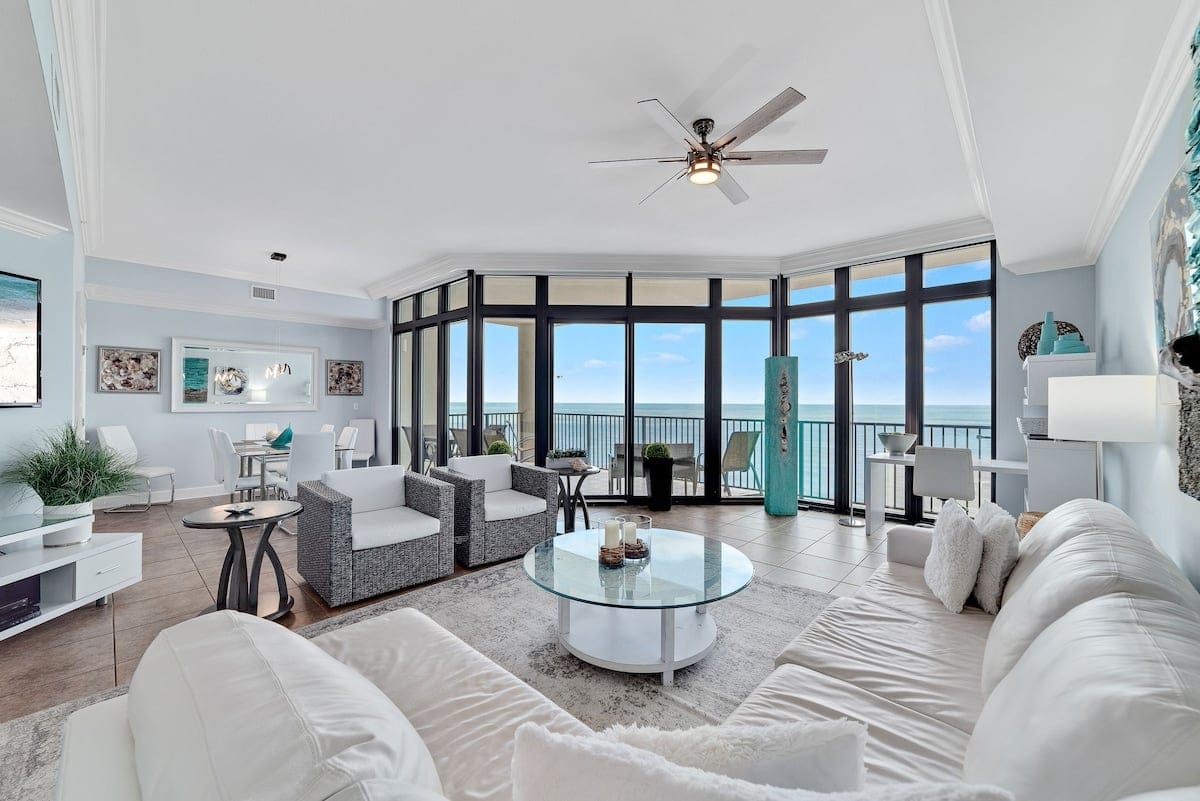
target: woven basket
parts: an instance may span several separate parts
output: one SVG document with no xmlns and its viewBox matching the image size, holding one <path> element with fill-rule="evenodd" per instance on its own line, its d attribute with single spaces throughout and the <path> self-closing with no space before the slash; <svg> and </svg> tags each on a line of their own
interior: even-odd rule
<svg viewBox="0 0 1200 801">
<path fill-rule="evenodd" d="M 1017 423 L 1019 432 L 1024 435 L 1040 435 L 1045 436 L 1048 432 L 1048 419 L 1043 417 L 1017 417 Z"/>
</svg>

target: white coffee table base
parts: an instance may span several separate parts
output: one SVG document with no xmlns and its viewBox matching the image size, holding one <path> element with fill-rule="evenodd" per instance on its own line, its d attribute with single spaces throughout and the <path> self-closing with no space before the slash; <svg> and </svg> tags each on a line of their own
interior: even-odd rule
<svg viewBox="0 0 1200 801">
<path fill-rule="evenodd" d="M 572 601 L 559 597 L 559 638 L 564 647 L 577 658 L 602 668 L 631 673 L 661 673 L 663 685 L 672 686 L 675 670 L 694 664 L 710 652 L 716 640 L 716 625 L 704 606 L 661 609 L 637 609 L 610 607 Z"/>
</svg>

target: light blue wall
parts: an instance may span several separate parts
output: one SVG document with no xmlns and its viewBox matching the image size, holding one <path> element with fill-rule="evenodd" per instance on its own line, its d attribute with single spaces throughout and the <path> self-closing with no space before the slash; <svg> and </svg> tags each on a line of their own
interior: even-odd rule
<svg viewBox="0 0 1200 801">
<path fill-rule="evenodd" d="M 1157 144 L 1096 264 L 1096 305 L 1099 328 L 1101 372 L 1112 374 L 1152 374 L 1157 372 L 1150 261 L 1150 217 L 1184 160 L 1184 140 L 1190 96 L 1190 90 L 1180 99 L 1161 141 Z M 1178 419 L 1176 407 L 1162 406 L 1159 441 L 1147 444 L 1107 444 L 1104 449 L 1106 499 L 1124 509 L 1184 570 L 1193 582 L 1200 585 L 1200 503 L 1178 491 Z"/>
<path fill-rule="evenodd" d="M 87 426 L 91 434 L 96 426 L 122 424 L 128 426 L 145 463 L 175 466 L 180 489 L 212 487 L 214 480 L 206 429 L 217 426 L 240 440 L 247 422 L 271 421 L 292 426 L 296 432 L 317 431 L 324 422 L 341 427 L 354 417 L 376 418 L 378 448 L 387 444 L 389 369 L 379 343 L 387 341 L 387 331 L 279 321 L 269 319 L 88 300 Z M 318 412 L 258 413 L 171 413 L 170 408 L 171 381 L 175 372 L 170 362 L 172 336 L 273 344 L 277 336 L 282 343 L 320 348 L 320 371 L 326 358 L 357 359 L 365 361 L 365 395 L 361 397 L 327 396 L 320 390 Z M 249 282 L 131 264 L 88 259 L 86 280 L 89 286 L 100 284 L 182 297 L 198 303 L 248 304 Z M 155 395 L 100 394 L 96 392 L 96 346 L 119 345 L 161 349 L 163 357 L 163 393 Z M 382 320 L 386 303 L 282 288 L 274 310 Z"/>
<path fill-rule="evenodd" d="M 1086 342 L 1095 348 L 1095 269 L 1090 266 L 1017 276 L 1002 267 L 997 274 L 996 327 L 997 344 L 996 353 L 996 452 L 999 459 L 1025 460 L 1027 455 L 1024 440 L 1016 427 L 1015 417 L 1022 416 L 1025 378 L 1022 361 L 1017 355 L 1016 344 L 1020 335 L 1029 324 L 1042 321 L 1047 311 L 1054 311 L 1056 319 L 1070 321 L 1080 328 Z M 1023 511 L 1025 480 L 1022 476 L 997 476 L 997 503 L 1013 512 Z M 1003 262 L 1003 246 L 1001 242 L 1000 257 Z"/>
</svg>

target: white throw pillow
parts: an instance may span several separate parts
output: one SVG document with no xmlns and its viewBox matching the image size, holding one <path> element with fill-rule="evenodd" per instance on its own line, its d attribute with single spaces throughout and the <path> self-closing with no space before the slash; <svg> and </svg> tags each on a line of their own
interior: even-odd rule
<svg viewBox="0 0 1200 801">
<path fill-rule="evenodd" d="M 1017 534 L 1015 518 L 1006 513 L 997 513 L 989 516 L 984 524 L 980 524 L 978 514 L 976 518 L 976 528 L 980 531 L 982 542 L 982 554 L 974 591 L 976 601 L 983 610 L 994 615 L 999 612 L 1004 585 L 1016 563 L 1019 551 L 1019 538 Z"/>
<path fill-rule="evenodd" d="M 507 454 L 492 454 L 488 455 L 450 458 L 447 465 L 450 470 L 460 473 L 472 479 L 482 479 L 485 483 L 485 493 L 512 489 L 512 480 L 513 458 Z"/>
<path fill-rule="evenodd" d="M 786 723 L 761 726 L 742 725 L 704 726 L 682 730 L 665 730 L 632 726 L 614 726 L 602 733 L 602 737 L 656 753 L 678 765 L 697 768 L 754 783 L 827 792 L 862 789 L 865 778 L 864 751 L 867 731 L 865 725 L 858 721 L 838 720 L 832 721 Z"/>
<path fill-rule="evenodd" d="M 405 467 L 396 465 L 358 468 L 351 470 L 336 470 L 327 472 L 322 475 L 322 481 L 332 489 L 351 498 L 352 502 L 352 513 L 356 514 L 405 506 Z"/>
<path fill-rule="evenodd" d="M 309 641 L 278 625 L 247 614 L 223 611 L 194 618 L 160 632 L 143 655 L 129 686 L 127 712 L 143 801 L 176 801 L 180 799 L 254 799 L 258 801 L 322 801 L 341 792 L 340 799 L 355 799 L 354 788 L 414 786 L 440 795 L 441 785 L 432 756 L 410 722 L 377 686 Z"/>
<path fill-rule="evenodd" d="M 756 784 L 690 767 L 677 765 L 654 753 L 599 737 L 556 734 L 529 722 L 517 729 L 513 763 L 513 801 L 546 801 L 553 798 L 574 801 L 612 801 L 616 799 L 652 799 L 656 801 L 1012 801 L 1011 793 L 997 788 L 956 784 L 900 784 L 880 787 L 865 791 L 832 794 Z"/>
<path fill-rule="evenodd" d="M 975 527 L 981 531 L 985 528 L 992 518 L 998 515 L 1007 515 L 1011 516 L 1005 509 L 990 501 L 983 501 L 980 506 L 974 517 Z"/>
<path fill-rule="evenodd" d="M 980 566 L 983 545 L 981 534 L 959 504 L 953 500 L 946 500 L 939 514 L 931 539 L 931 549 L 924 568 L 924 578 L 931 592 L 952 612 L 959 613 L 975 586 Z"/>
</svg>

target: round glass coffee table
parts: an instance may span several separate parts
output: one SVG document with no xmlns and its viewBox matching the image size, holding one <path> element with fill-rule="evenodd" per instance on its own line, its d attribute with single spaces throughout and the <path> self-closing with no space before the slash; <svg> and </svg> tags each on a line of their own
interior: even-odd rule
<svg viewBox="0 0 1200 801">
<path fill-rule="evenodd" d="M 598 559 L 599 530 L 585 530 L 557 536 L 534 547 L 524 557 L 524 570 L 535 584 L 559 598 L 558 626 L 560 643 L 577 658 L 603 668 L 630 673 L 661 673 L 663 685 L 672 685 L 675 670 L 695 663 L 708 654 L 716 640 L 716 626 L 706 606 L 745 589 L 753 575 L 753 565 L 742 552 L 718 540 L 686 532 L 657 528 L 650 531 L 650 557 L 639 562 L 628 561 L 621 568 L 602 568 Z"/>
</svg>

